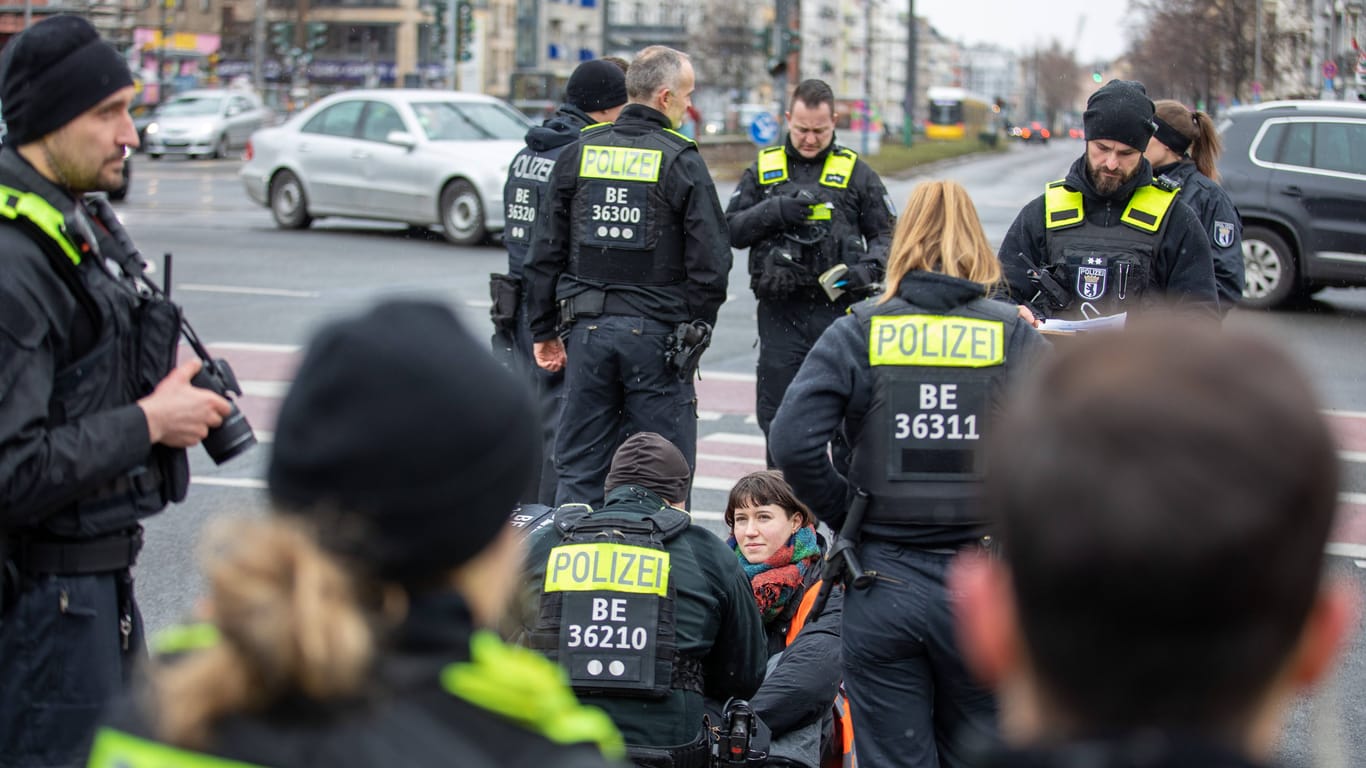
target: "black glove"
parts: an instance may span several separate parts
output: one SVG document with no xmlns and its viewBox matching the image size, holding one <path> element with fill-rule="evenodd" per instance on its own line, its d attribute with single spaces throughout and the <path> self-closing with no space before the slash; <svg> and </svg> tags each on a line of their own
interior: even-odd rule
<svg viewBox="0 0 1366 768">
<path fill-rule="evenodd" d="M 862 292 L 878 280 L 880 276 L 877 269 L 872 265 L 864 263 L 849 265 L 847 272 L 842 277 L 843 287 L 847 292 L 856 293 Z"/>
<path fill-rule="evenodd" d="M 810 203 L 794 197 L 783 196 L 777 198 L 779 214 L 783 226 L 787 227 L 796 226 L 807 221 L 810 215 L 811 209 Z"/>
<path fill-rule="evenodd" d="M 786 299 L 798 290 L 802 274 L 802 268 L 776 250 L 770 257 L 761 274 L 756 277 L 753 286 L 757 297 L 763 299 Z"/>
</svg>

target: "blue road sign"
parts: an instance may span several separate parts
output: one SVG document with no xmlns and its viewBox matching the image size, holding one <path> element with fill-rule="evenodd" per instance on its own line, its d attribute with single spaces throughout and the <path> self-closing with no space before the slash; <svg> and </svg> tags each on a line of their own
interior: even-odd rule
<svg viewBox="0 0 1366 768">
<path fill-rule="evenodd" d="M 777 121 L 771 113 L 764 112 L 756 115 L 751 121 L 749 127 L 749 134 L 752 141 L 762 147 L 771 144 L 778 135 L 779 127 Z"/>
</svg>

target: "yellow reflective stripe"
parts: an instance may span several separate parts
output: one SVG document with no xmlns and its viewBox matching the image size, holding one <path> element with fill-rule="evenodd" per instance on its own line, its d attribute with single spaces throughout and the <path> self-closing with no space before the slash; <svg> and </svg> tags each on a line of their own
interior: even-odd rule
<svg viewBox="0 0 1366 768">
<path fill-rule="evenodd" d="M 261 768 L 252 764 L 189 751 L 134 736 L 124 732 L 105 727 L 97 730 L 86 768 Z"/>
<path fill-rule="evenodd" d="M 560 545 L 552 549 L 547 566 L 544 592 L 607 591 L 666 596 L 668 588 L 670 557 L 667 551 L 616 543 L 604 542 Z"/>
<path fill-rule="evenodd" d="M 829 203 L 815 203 L 810 206 L 810 211 L 807 218 L 808 221 L 831 221 L 833 206 Z"/>
<path fill-rule="evenodd" d="M 505 644 L 492 632 L 480 630 L 470 637 L 471 661 L 448 665 L 441 671 L 441 684 L 446 691 L 482 709 L 502 716 L 558 744 L 594 743 L 608 760 L 619 760 L 625 757 L 624 740 L 611 719 L 601 709 L 581 704 L 572 692 L 564 669 L 533 651 Z"/>
<path fill-rule="evenodd" d="M 1068 189 L 1060 183 L 1056 182 L 1047 187 L 1045 193 L 1045 219 L 1046 229 L 1054 229 L 1070 226 L 1081 223 L 1083 219 L 1083 198 L 1081 192 Z"/>
<path fill-rule="evenodd" d="M 612 125 L 612 123 L 608 122 L 599 122 L 584 126 L 581 130 L 581 133 L 589 131 L 598 128 L 600 128 Z"/>
<path fill-rule="evenodd" d="M 1163 220 L 1176 196 L 1178 190 L 1167 190 L 1151 185 L 1137 188 L 1121 217 L 1121 221 L 1142 231 L 1154 233 L 1160 229 Z"/>
<path fill-rule="evenodd" d="M 759 184 L 764 185 L 779 183 L 788 180 L 788 172 L 787 159 L 784 147 L 779 146 L 764 149 L 759 152 L 757 164 L 757 174 Z"/>
<path fill-rule="evenodd" d="M 22 218 L 31 221 L 52 240 L 57 243 L 73 264 L 79 265 L 81 261 L 80 252 L 66 235 L 64 215 L 46 200 L 36 193 L 20 191 L 0 184 L 0 214 L 12 220 Z"/>
<path fill-rule="evenodd" d="M 981 367 L 1001 365 L 1004 361 L 1004 325 L 1002 321 L 950 316 L 924 315 L 873 316 L 869 338 L 869 361 L 872 366 Z"/>
<path fill-rule="evenodd" d="M 820 184 L 829 187 L 842 189 L 848 187 L 857 159 L 857 154 L 850 150 L 841 149 L 832 151 L 827 156 L 823 167 Z"/>
<path fill-rule="evenodd" d="M 155 653 L 164 655 L 191 652 L 216 646 L 220 640 L 220 633 L 215 625 L 207 623 L 190 624 L 171 626 L 157 633 L 152 644 Z"/>
<path fill-rule="evenodd" d="M 629 147 L 606 146 L 587 144 L 582 149 L 579 173 L 580 177 L 622 181 L 629 181 L 653 183 L 658 181 L 662 164 L 662 154 L 660 150 Z"/>
<path fill-rule="evenodd" d="M 671 128 L 665 128 L 664 130 L 678 137 L 691 144 L 697 143 L 691 138 L 686 135 L 681 133 L 678 131 Z"/>
</svg>

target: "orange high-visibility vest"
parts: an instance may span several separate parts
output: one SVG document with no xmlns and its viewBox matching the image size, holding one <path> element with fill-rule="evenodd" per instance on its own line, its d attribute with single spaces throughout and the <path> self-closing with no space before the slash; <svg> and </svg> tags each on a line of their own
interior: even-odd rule
<svg viewBox="0 0 1366 768">
<path fill-rule="evenodd" d="M 834 735 L 838 749 L 838 758 L 832 758 L 823 763 L 822 768 L 857 768 L 857 759 L 854 744 L 854 734 L 853 721 L 850 706 L 842 682 L 833 703 Z M 804 626 L 821 588 L 822 581 L 817 581 L 807 589 L 789 626 L 785 639 L 785 646 L 791 644 Z"/>
</svg>

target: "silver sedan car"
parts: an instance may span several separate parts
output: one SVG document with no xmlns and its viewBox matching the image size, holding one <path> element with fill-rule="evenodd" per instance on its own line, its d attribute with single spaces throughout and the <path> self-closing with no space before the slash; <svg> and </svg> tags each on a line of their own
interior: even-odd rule
<svg viewBox="0 0 1366 768">
<path fill-rule="evenodd" d="M 413 226 L 439 225 L 450 243 L 471 245 L 504 228 L 502 192 L 510 162 L 523 145 L 530 122 L 504 102 L 485 95 L 428 90 L 387 89 L 347 91 L 324 98 L 280 126 L 258 131 L 251 139 L 240 175 L 249 197 L 270 208 L 278 227 L 302 229 L 321 216 L 342 216 L 403 222 Z"/>
<path fill-rule="evenodd" d="M 227 157 L 233 150 L 242 148 L 254 131 L 273 121 L 274 115 L 255 94 L 248 91 L 213 89 L 202 89 L 179 93 L 159 106 L 140 134 L 144 153 L 154 161 L 164 155 L 185 155 L 191 157 Z"/>
</svg>

